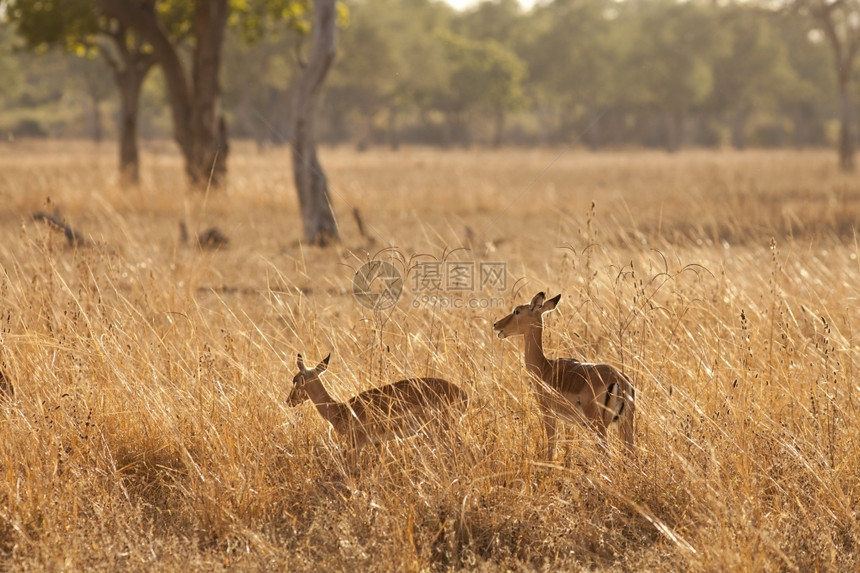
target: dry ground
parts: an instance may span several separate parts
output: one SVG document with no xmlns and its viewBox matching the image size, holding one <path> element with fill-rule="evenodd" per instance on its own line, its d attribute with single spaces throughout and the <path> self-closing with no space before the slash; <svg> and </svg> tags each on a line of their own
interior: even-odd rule
<svg viewBox="0 0 860 573">
<path fill-rule="evenodd" d="M 0 148 L 0 366 L 5 375 L 0 409 L 0 568 L 21 570 L 272 570 L 391 571 L 468 569 L 547 570 L 848 571 L 860 567 L 860 428 L 856 371 L 860 253 L 854 232 L 860 216 L 860 178 L 838 175 L 830 152 L 589 154 L 575 151 L 324 151 L 344 242 L 330 250 L 303 247 L 287 151 L 235 146 L 228 189 L 207 195 L 186 193 L 179 163 L 170 146 L 152 147 L 143 157 L 144 180 L 139 191 L 117 189 L 112 146 L 15 143 Z M 544 437 L 522 364 L 520 340 L 495 340 L 491 323 L 539 290 L 563 294 L 560 309 L 546 317 L 546 353 L 609 362 L 627 371 L 638 388 L 637 457 L 601 456 L 586 432 L 570 426 L 554 463 L 540 460 Z M 405 375 L 439 375 L 461 384 L 473 398 L 453 455 L 446 436 L 414 439 L 364 451 L 357 471 L 347 467 L 342 446 L 308 403 L 292 410 L 285 404 L 298 351 L 315 362 L 331 350 L 334 358 L 324 380 L 339 399 Z M 406 275 L 406 289 L 394 309 L 375 313 L 357 304 L 350 292 L 354 270 L 371 258 L 391 261 Z M 506 284 L 470 284 L 463 290 L 424 291 L 435 262 L 479 270 L 481 263 L 504 263 Z M 197 231 L 216 224 L 231 240 L 226 249 L 202 252 L 179 242 L 178 220 Z M 76 250 L 31 213 L 55 208 L 89 240 Z M 374 241 L 359 236 L 351 208 L 359 207 Z"/>
</svg>

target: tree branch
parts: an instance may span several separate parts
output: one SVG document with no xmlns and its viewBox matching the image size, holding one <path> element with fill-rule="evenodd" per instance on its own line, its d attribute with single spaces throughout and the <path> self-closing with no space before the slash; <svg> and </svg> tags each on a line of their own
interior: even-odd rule
<svg viewBox="0 0 860 573">
<path fill-rule="evenodd" d="M 184 149 L 189 149 L 191 144 L 190 134 L 184 130 L 191 113 L 191 94 L 184 70 L 175 47 L 160 24 L 155 13 L 154 4 L 151 0 L 141 3 L 130 2 L 126 0 L 97 0 L 97 7 L 104 15 L 116 19 L 121 25 L 134 30 L 147 42 L 152 46 L 154 55 L 163 69 L 170 97 L 173 103 L 171 107 L 174 117 L 175 136 L 178 144 Z"/>
</svg>

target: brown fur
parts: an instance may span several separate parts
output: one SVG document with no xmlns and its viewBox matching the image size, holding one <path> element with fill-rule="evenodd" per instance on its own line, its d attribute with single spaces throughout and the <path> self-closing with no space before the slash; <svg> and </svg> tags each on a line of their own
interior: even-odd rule
<svg viewBox="0 0 860 573">
<path fill-rule="evenodd" d="M 294 385 L 287 402 L 292 406 L 296 406 L 309 399 L 313 401 L 320 415 L 330 423 L 338 435 L 349 441 L 356 459 L 362 448 L 368 444 L 380 443 L 396 437 L 405 438 L 421 432 L 430 424 L 446 422 L 445 410 L 464 410 L 468 403 L 468 395 L 459 387 L 443 379 L 437 378 L 411 378 L 362 392 L 346 402 L 339 402 L 330 397 L 319 377 L 327 369 L 329 355 L 314 369 L 305 368 L 302 357 L 298 355 L 297 363 L 299 371 L 294 378 Z"/>
<path fill-rule="evenodd" d="M 608 426 L 616 421 L 620 423 L 625 444 L 631 452 L 634 447 L 634 420 L 635 412 L 634 389 L 628 377 L 608 364 L 591 364 L 568 358 L 550 360 L 545 357 L 542 347 L 542 314 L 555 308 L 562 295 L 546 300 L 544 293 L 540 292 L 532 300 L 530 304 L 517 306 L 512 313 L 496 322 L 493 326 L 500 338 L 516 335 L 524 335 L 525 366 L 535 382 L 533 389 L 541 410 L 548 441 L 547 458 L 551 460 L 554 454 L 556 437 L 556 418 L 566 422 L 584 424 L 596 432 L 601 445 L 605 447 Z"/>
</svg>

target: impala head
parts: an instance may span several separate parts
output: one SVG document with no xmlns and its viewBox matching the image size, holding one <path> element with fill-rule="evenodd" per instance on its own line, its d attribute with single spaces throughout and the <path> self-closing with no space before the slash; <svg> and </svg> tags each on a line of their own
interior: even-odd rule
<svg viewBox="0 0 860 573">
<path fill-rule="evenodd" d="M 301 354 L 297 354 L 297 362 L 298 372 L 293 379 L 293 388 L 287 400 L 290 406 L 297 406 L 309 398 L 306 389 L 306 385 L 310 382 L 318 378 L 327 368 L 330 358 L 330 354 L 323 359 L 315 368 L 306 368 Z"/>
<path fill-rule="evenodd" d="M 497 331 L 498 337 L 503 339 L 510 336 L 524 334 L 529 327 L 542 325 L 542 314 L 554 309 L 561 298 L 560 294 L 546 301 L 544 292 L 539 292 L 532 300 L 529 304 L 521 305 L 514 308 L 511 314 L 497 321 L 494 325 L 494 330 Z"/>
</svg>

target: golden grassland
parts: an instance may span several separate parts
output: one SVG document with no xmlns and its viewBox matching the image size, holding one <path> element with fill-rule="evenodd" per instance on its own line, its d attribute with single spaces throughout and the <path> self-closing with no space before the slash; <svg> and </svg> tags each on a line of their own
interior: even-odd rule
<svg viewBox="0 0 860 573">
<path fill-rule="evenodd" d="M 287 151 L 234 146 L 228 189 L 203 195 L 186 192 L 180 163 L 169 145 L 153 146 L 143 156 L 144 181 L 137 191 L 117 188 L 113 146 L 24 142 L 0 148 L 0 305 L 0 365 L 13 389 L 0 402 L 0 568 L 28 570 L 326 570 L 330 571 L 547 570 L 847 571 L 860 567 L 860 429 L 855 361 L 860 253 L 854 232 L 860 216 L 860 178 L 837 174 L 831 152 L 589 153 L 571 150 L 370 151 L 324 150 L 344 244 L 327 250 L 303 246 Z M 546 353 L 612 363 L 629 374 L 637 387 L 637 455 L 631 459 L 618 448 L 602 456 L 587 431 L 567 426 L 554 462 L 541 460 L 545 438 L 523 365 L 521 341 L 494 339 L 491 323 L 540 290 L 563 294 L 559 310 L 545 316 Z M 472 398 L 453 453 L 439 434 L 364 449 L 357 469 L 312 406 L 287 407 L 297 351 L 313 362 L 334 353 L 324 380 L 338 399 L 407 375 L 441 376 L 462 385 Z M 405 291 L 395 308 L 375 313 L 356 303 L 351 291 L 354 270 L 369 259 L 392 261 L 405 275 Z M 507 283 L 428 293 L 419 280 L 433 262 L 505 264 Z M 231 238 L 228 248 L 203 252 L 179 241 L 179 219 L 196 231 L 215 225 Z M 76 250 L 30 214 L 55 208 L 90 241 Z M 358 206 L 374 240 L 360 236 L 351 214 Z"/>
</svg>

